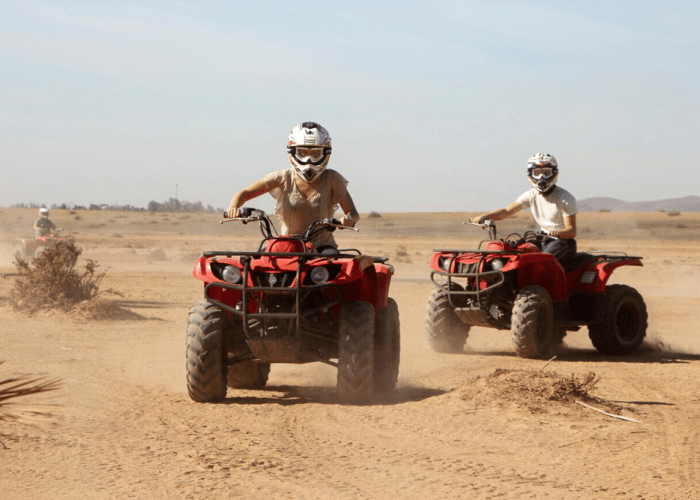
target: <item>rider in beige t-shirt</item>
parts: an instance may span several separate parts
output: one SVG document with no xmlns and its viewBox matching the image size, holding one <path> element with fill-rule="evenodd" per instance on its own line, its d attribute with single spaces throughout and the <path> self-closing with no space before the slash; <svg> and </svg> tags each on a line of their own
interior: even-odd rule
<svg viewBox="0 0 700 500">
<path fill-rule="evenodd" d="M 281 235 L 301 234 L 316 220 L 332 217 L 339 205 L 345 215 L 340 220 L 342 224 L 353 226 L 360 218 L 347 188 L 348 181 L 336 171 L 326 168 L 331 152 L 331 140 L 326 129 L 313 122 L 304 122 L 293 129 L 288 139 L 287 150 L 291 168 L 271 173 L 235 194 L 230 203 L 227 213 L 228 217 L 236 217 L 241 206 L 249 200 L 268 192 L 278 201 L 274 212 L 281 219 Z M 317 249 L 337 246 L 331 232 L 325 230 L 314 237 L 313 242 Z"/>
</svg>

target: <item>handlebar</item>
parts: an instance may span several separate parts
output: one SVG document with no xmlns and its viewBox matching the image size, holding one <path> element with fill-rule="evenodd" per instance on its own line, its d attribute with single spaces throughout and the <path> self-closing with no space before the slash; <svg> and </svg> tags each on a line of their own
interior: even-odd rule
<svg viewBox="0 0 700 500">
<path fill-rule="evenodd" d="M 467 221 L 463 222 L 463 225 L 473 225 L 483 228 L 481 229 L 486 229 L 490 228 L 495 227 L 495 223 L 496 222 L 491 219 L 485 218 L 483 218 L 478 222 Z"/>
<path fill-rule="evenodd" d="M 336 218 L 332 217 L 333 218 L 328 218 L 319 220 L 314 223 L 317 226 L 321 225 L 328 226 L 341 229 L 346 229 L 353 230 L 359 233 L 359 229 L 355 228 L 355 227 L 342 224 L 341 221 Z"/>
<path fill-rule="evenodd" d="M 226 211 L 223 214 L 224 220 L 219 221 L 220 224 L 233 221 L 240 221 L 244 224 L 259 221 L 264 234 L 271 236 L 271 232 L 270 227 L 272 224 L 268 216 L 264 211 L 248 207 L 243 207 L 239 209 L 239 216 L 234 218 L 229 218 Z M 302 239 L 309 240 L 321 231 L 334 231 L 336 228 L 341 229 L 347 229 L 359 231 L 359 229 L 343 224 L 337 218 L 331 217 L 322 219 L 312 222 L 305 232 L 301 235 Z"/>
<path fill-rule="evenodd" d="M 490 240 L 495 240 L 497 236 L 495 221 L 489 218 L 481 217 L 478 222 L 474 222 L 470 221 L 463 222 L 464 225 L 474 225 L 481 228 L 485 230 L 488 229 L 489 233 Z"/>
</svg>

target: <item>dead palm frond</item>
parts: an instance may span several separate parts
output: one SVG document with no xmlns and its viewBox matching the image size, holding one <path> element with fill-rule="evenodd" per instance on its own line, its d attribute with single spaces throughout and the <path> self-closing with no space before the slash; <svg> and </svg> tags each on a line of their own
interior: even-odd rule
<svg viewBox="0 0 700 500">
<path fill-rule="evenodd" d="M 15 420 L 22 420 L 22 418 L 12 406 L 18 404 L 17 398 L 21 398 L 32 395 L 49 392 L 58 389 L 61 381 L 57 379 L 48 379 L 45 377 L 36 377 L 28 375 L 14 375 L 6 376 L 0 375 L 0 421 Z M 48 415 L 48 413 L 38 410 L 32 410 L 31 413 L 36 416 Z M 4 362 L 0 360 L 0 365 Z"/>
</svg>

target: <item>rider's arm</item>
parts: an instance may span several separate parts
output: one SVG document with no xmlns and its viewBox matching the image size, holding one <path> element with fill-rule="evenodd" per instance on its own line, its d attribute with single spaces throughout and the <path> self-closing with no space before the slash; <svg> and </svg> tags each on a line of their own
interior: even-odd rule
<svg viewBox="0 0 700 500">
<path fill-rule="evenodd" d="M 278 187 L 274 181 L 262 179 L 253 183 L 236 193 L 231 200 L 227 211 L 227 215 L 230 219 L 238 216 L 238 212 L 240 207 L 250 200 L 268 192 L 277 187 Z"/>
<path fill-rule="evenodd" d="M 341 208 L 345 214 L 340 220 L 342 224 L 355 227 L 353 226 L 360 220 L 360 216 L 357 211 L 352 198 L 348 192 L 339 202 Z"/>
<path fill-rule="evenodd" d="M 552 230 L 548 231 L 548 235 L 564 239 L 571 239 L 575 238 L 577 234 L 576 223 L 576 214 L 572 215 L 564 215 L 564 229 L 560 231 Z"/>
<path fill-rule="evenodd" d="M 483 218 L 492 219 L 490 220 L 498 221 L 509 217 L 523 209 L 523 207 L 520 203 L 516 201 L 504 208 L 499 209 L 480 215 L 471 218 L 470 221 L 476 223 L 477 223 Z"/>
</svg>

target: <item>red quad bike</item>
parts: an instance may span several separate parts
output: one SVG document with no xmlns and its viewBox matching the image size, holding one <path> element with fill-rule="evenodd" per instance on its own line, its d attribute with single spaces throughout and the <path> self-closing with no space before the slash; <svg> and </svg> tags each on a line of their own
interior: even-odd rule
<svg viewBox="0 0 700 500">
<path fill-rule="evenodd" d="M 62 229 L 59 228 L 54 230 L 53 234 L 45 236 L 39 236 L 35 238 L 29 238 L 21 239 L 15 250 L 14 257 L 30 262 L 35 259 L 40 257 L 47 247 L 58 241 L 63 241 L 72 240 L 72 238 L 59 237 L 58 234 Z"/>
<path fill-rule="evenodd" d="M 223 221 L 259 222 L 263 238 L 258 251 L 206 251 L 195 263 L 193 275 L 204 283 L 204 298 L 189 309 L 187 332 L 187 384 L 190 397 L 196 402 L 211 402 L 225 399 L 227 388 L 256 389 L 266 386 L 271 363 L 298 363 L 321 362 L 337 367 L 337 394 L 341 403 L 366 404 L 373 394 L 393 390 L 398 378 L 400 349 L 399 311 L 396 302 L 388 296 L 393 267 L 385 263 L 389 259 L 366 256 L 354 249 L 317 251 L 309 241 L 321 231 L 332 231 L 337 228 L 352 229 L 333 218 L 315 221 L 302 235 L 273 236 L 271 220 L 262 211 L 246 207 L 240 209 L 240 217 Z"/>
<path fill-rule="evenodd" d="M 428 342 L 437 352 L 462 352 L 472 325 L 510 331 L 517 356 L 528 358 L 548 358 L 562 341 L 568 331 L 576 331 L 587 325 L 591 342 L 600 353 L 616 355 L 629 354 L 640 346 L 646 334 L 648 316 L 643 298 L 635 289 L 625 285 L 605 285 L 613 271 L 622 265 L 642 266 L 641 257 L 630 256 L 620 252 L 598 253 L 577 253 L 565 270 L 553 255 L 543 252 L 529 241 L 542 235 L 529 230 L 522 236 L 514 234 L 505 239 L 497 239 L 494 221 L 487 220 L 482 224 L 473 224 L 489 230 L 490 241 L 480 243 L 477 250 L 436 250 L 431 262 L 431 279 L 436 286 L 428 300 L 425 323 Z"/>
</svg>

